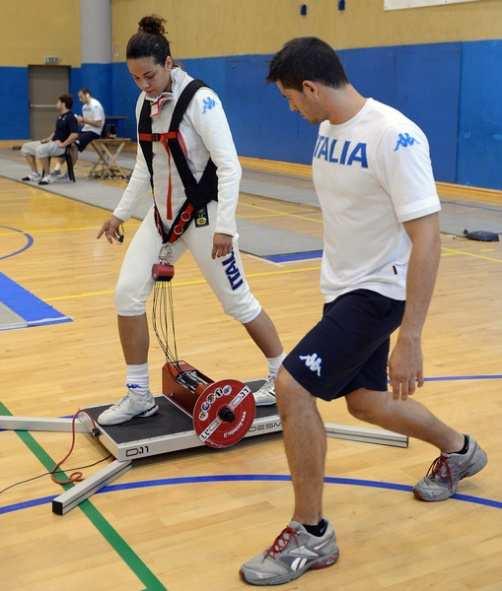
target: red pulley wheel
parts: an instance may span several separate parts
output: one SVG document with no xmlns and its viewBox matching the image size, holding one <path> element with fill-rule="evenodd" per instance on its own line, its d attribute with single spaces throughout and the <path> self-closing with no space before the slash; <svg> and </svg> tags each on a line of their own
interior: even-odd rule
<svg viewBox="0 0 502 591">
<path fill-rule="evenodd" d="M 193 411 L 193 420 L 195 432 L 206 445 L 217 448 L 223 448 L 231 446 L 239 442 L 247 433 L 255 418 L 255 403 L 253 395 L 249 386 L 237 380 L 229 379 L 211 383 L 197 398 Z"/>
</svg>

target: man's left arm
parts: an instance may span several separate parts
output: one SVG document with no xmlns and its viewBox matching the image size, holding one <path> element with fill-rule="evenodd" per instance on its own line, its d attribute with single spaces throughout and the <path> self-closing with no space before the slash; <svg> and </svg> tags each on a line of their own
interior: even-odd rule
<svg viewBox="0 0 502 591">
<path fill-rule="evenodd" d="M 61 148 L 65 148 L 69 145 L 70 145 L 79 137 L 79 133 L 71 133 L 64 142 L 60 142 L 60 146 Z"/>
<path fill-rule="evenodd" d="M 78 117 L 78 122 L 84 125 L 86 124 L 93 127 L 100 128 L 104 121 L 104 110 L 97 108 L 93 108 L 91 111 L 91 117 L 86 117 L 84 116 Z"/>
<path fill-rule="evenodd" d="M 423 368 L 421 344 L 422 331 L 434 288 L 440 257 L 440 249 L 439 214 L 435 213 L 403 223 L 412 244 L 411 253 L 408 266 L 405 310 L 397 341 L 389 361 L 389 376 L 394 397 L 405 399 L 414 393 L 417 385 L 421 387 L 423 383 Z"/>
<path fill-rule="evenodd" d="M 100 128 L 103 122 L 103 120 L 101 119 L 97 119 L 97 120 L 84 117 L 80 117 L 82 125 L 83 124 L 87 124 L 93 127 Z"/>
<path fill-rule="evenodd" d="M 60 147 L 65 148 L 73 143 L 79 137 L 78 126 L 76 118 L 73 114 L 69 117 L 68 124 L 68 131 L 70 132 L 68 136 L 64 141 L 60 141 Z"/>
</svg>

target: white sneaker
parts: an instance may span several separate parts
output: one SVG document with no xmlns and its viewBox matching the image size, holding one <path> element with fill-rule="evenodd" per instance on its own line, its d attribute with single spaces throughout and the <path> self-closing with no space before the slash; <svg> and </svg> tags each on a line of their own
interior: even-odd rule
<svg viewBox="0 0 502 591">
<path fill-rule="evenodd" d="M 128 387 L 128 392 L 121 400 L 104 411 L 100 414 L 97 420 L 100 425 L 114 425 L 123 423 L 137 417 L 144 418 L 151 416 L 157 412 L 159 408 L 155 401 L 155 399 L 149 391 L 145 394 L 140 394 L 133 389 L 129 384 Z"/>
<path fill-rule="evenodd" d="M 49 174 L 48 174 L 44 176 L 43 177 L 38 183 L 40 185 L 47 185 L 52 184 L 55 180 L 56 179 Z"/>
<path fill-rule="evenodd" d="M 276 404 L 275 385 L 275 378 L 269 375 L 261 387 L 256 391 L 253 394 L 255 401 L 256 406 L 268 406 Z"/>
<path fill-rule="evenodd" d="M 41 174 L 37 172 L 32 172 L 26 176 L 22 178 L 23 181 L 38 182 L 40 179 L 41 181 Z"/>
</svg>

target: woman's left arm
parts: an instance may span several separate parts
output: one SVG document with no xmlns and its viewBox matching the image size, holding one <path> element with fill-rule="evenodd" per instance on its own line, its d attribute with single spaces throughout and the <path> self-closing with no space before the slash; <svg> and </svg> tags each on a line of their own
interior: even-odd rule
<svg viewBox="0 0 502 591">
<path fill-rule="evenodd" d="M 241 174 L 241 167 L 226 116 L 219 98 L 214 92 L 207 88 L 202 88 L 196 93 L 187 113 L 196 131 L 200 136 L 217 168 L 218 184 L 218 203 L 215 233 L 233 237 L 237 236 L 236 215 Z"/>
</svg>

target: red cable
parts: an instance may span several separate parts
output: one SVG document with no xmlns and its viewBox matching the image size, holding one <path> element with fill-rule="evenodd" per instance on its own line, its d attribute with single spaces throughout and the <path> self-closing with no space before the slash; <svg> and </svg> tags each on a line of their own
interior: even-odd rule
<svg viewBox="0 0 502 591">
<path fill-rule="evenodd" d="M 52 481 L 57 484 L 62 485 L 71 484 L 82 481 L 84 477 L 83 473 L 79 471 L 74 472 L 70 474 L 67 480 L 58 480 L 55 475 L 55 473 L 70 456 L 73 452 L 75 444 L 75 433 L 76 435 L 75 426 L 76 420 L 79 415 L 84 412 L 79 409 L 74 415 L 72 419 L 72 441 L 70 449 L 66 456 L 59 462 L 58 462 L 50 473 Z M 87 415 L 91 420 L 95 427 L 95 423 L 93 419 Z"/>
</svg>

